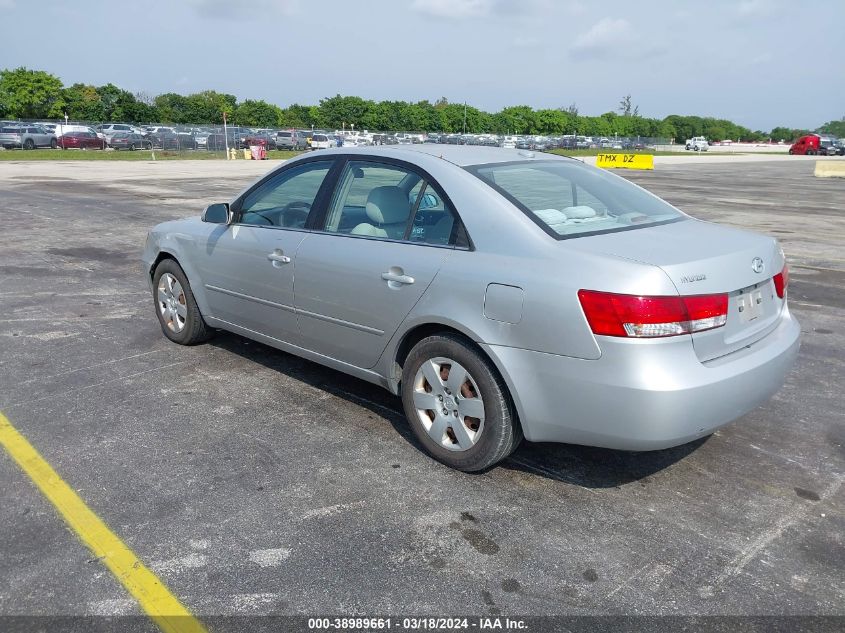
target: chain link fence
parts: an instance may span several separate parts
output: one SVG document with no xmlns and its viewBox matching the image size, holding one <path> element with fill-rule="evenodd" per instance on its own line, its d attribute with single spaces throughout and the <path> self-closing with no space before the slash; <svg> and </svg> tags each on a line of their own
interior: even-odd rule
<svg viewBox="0 0 845 633">
<path fill-rule="evenodd" d="M 448 134 L 432 132 L 294 129 L 273 129 L 226 125 L 130 124 L 132 123 L 42 119 L 38 120 L 5 120 L 0 123 L 0 141 L 5 149 L 29 149 L 42 148 L 117 151 L 123 150 L 181 155 L 185 157 L 208 158 L 243 157 L 254 146 L 270 151 L 302 151 L 313 147 L 411 144 L 430 143 L 500 147 L 538 151 L 564 150 L 663 151 L 671 148 L 671 139 L 653 137 L 587 136 L 574 134 L 555 135 Z M 19 138 L 9 140 L 17 131 Z"/>
</svg>

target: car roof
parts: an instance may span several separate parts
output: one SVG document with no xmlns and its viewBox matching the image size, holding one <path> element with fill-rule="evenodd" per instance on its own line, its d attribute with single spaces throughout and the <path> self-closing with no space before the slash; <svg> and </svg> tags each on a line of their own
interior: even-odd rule
<svg viewBox="0 0 845 633">
<path fill-rule="evenodd" d="M 474 145 L 470 146 L 421 144 L 419 145 L 404 145 L 341 149 L 335 151 L 342 153 L 382 156 L 393 156 L 398 159 L 404 158 L 413 162 L 413 154 L 425 154 L 442 159 L 462 167 L 472 165 L 521 161 L 534 158 L 544 160 L 573 160 L 567 157 L 539 152 L 529 152 L 525 150 L 507 149 L 495 147 Z"/>
</svg>

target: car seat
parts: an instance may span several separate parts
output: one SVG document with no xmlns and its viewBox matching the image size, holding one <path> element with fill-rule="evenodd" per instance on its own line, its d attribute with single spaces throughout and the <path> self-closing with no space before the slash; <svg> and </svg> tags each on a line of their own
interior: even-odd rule
<svg viewBox="0 0 845 633">
<path fill-rule="evenodd" d="M 380 186 L 371 190 L 368 196 L 365 208 L 366 214 L 370 222 L 357 224 L 353 229 L 350 234 L 389 238 L 392 239 L 403 239 L 410 211 L 407 194 L 397 186 Z"/>
</svg>

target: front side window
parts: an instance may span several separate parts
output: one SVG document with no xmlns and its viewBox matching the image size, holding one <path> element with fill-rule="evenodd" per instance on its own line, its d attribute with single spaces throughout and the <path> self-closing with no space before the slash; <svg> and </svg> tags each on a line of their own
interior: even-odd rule
<svg viewBox="0 0 845 633">
<path fill-rule="evenodd" d="M 240 209 L 240 223 L 245 224 L 294 228 L 304 228 L 308 215 L 322 184 L 332 165 L 332 161 L 318 161 L 295 166 L 260 185 L 246 196 Z"/>
<path fill-rule="evenodd" d="M 684 215 L 665 202 L 623 179 L 584 165 L 579 161 L 527 161 L 473 166 L 466 169 L 506 197 L 549 233 L 558 238 L 612 231 L 631 229 L 685 219 Z"/>
<path fill-rule="evenodd" d="M 326 219 L 325 230 L 329 232 L 443 245 L 454 244 L 452 237 L 455 224 L 455 214 L 422 176 L 410 169 L 389 164 L 360 161 L 349 161 L 341 177 Z"/>
</svg>

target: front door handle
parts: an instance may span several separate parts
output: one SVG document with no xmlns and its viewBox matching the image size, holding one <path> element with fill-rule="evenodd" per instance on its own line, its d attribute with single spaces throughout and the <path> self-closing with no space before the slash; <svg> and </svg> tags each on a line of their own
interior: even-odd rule
<svg viewBox="0 0 845 633">
<path fill-rule="evenodd" d="M 390 267 L 390 270 L 381 274 L 382 279 L 388 282 L 388 286 L 392 288 L 398 288 L 404 285 L 409 285 L 415 282 L 415 278 L 404 274 L 402 267 Z"/>
<path fill-rule="evenodd" d="M 281 264 L 286 264 L 291 262 L 291 258 L 285 255 L 284 255 L 282 251 L 277 249 L 267 255 L 267 259 L 273 262 L 273 266 L 277 266 Z"/>
</svg>

